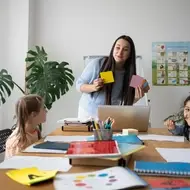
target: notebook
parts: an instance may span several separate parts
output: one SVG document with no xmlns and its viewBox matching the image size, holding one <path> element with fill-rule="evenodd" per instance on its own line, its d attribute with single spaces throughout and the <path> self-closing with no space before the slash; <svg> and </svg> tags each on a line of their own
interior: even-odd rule
<svg viewBox="0 0 190 190">
<path fill-rule="evenodd" d="M 56 170 L 48 171 L 38 170 L 37 168 L 33 167 L 29 168 L 24 168 L 15 170 L 11 170 L 6 173 L 10 178 L 24 185 L 30 185 L 38 183 L 44 181 L 54 178 L 57 172 Z"/>
<path fill-rule="evenodd" d="M 67 156 L 70 158 L 89 157 L 94 157 L 111 156 L 117 156 L 121 155 L 117 142 L 112 140 L 113 141 L 83 141 L 71 142 L 69 147 L 66 153 L 66 157 Z"/>
<path fill-rule="evenodd" d="M 33 146 L 33 148 L 43 149 L 58 150 L 67 150 L 69 147 L 69 143 L 53 142 L 48 141 L 41 143 Z"/>
<path fill-rule="evenodd" d="M 119 167 L 115 166 L 117 167 L 112 167 L 105 169 L 92 172 L 85 173 L 69 174 L 58 174 L 55 179 L 54 182 L 54 188 L 57 190 L 69 189 L 76 190 L 80 189 L 81 190 L 93 189 L 94 190 L 109 190 L 134 188 L 135 189 L 148 186 L 148 184 L 142 179 L 138 176 L 132 171 L 127 168 Z"/>
<path fill-rule="evenodd" d="M 190 163 L 174 162 L 158 162 L 140 161 L 135 161 L 134 170 L 137 174 L 142 175 L 148 175 L 165 176 L 183 177 L 190 177 Z"/>
</svg>

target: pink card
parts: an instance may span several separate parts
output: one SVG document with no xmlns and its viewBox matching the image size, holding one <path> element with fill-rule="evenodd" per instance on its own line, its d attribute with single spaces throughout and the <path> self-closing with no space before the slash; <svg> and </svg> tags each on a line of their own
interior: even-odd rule
<svg viewBox="0 0 190 190">
<path fill-rule="evenodd" d="M 139 86 L 141 86 L 143 83 L 144 78 L 140 77 L 142 76 L 137 75 L 133 75 L 130 83 L 130 86 L 136 88 Z"/>
</svg>

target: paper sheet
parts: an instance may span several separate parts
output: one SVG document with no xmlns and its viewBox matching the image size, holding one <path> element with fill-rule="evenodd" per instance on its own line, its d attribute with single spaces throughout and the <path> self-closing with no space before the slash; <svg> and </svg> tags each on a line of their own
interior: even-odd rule
<svg viewBox="0 0 190 190">
<path fill-rule="evenodd" d="M 123 189 L 131 189 L 133 186 L 133 189 L 138 189 L 134 187 L 143 187 L 147 186 L 147 183 L 138 176 L 132 171 L 127 168 L 119 167 L 112 167 L 102 170 L 98 170 L 94 172 L 69 174 L 58 174 L 55 178 L 53 183 L 54 187 L 55 190 L 89 190 L 104 190 Z"/>
<path fill-rule="evenodd" d="M 22 152 L 38 153 L 48 153 L 53 154 L 51 153 L 62 154 L 67 152 L 62 150 L 57 150 L 43 149 L 36 148 L 32 147 L 35 145 L 32 145 L 28 147 Z"/>
<path fill-rule="evenodd" d="M 69 163 L 69 159 L 68 158 L 56 157 L 47 157 L 29 156 L 13 156 L 12 158 L 8 159 L 1 163 L 0 164 L 0 168 L 3 169 L 16 169 L 32 167 L 36 167 L 41 170 L 54 170 L 63 171 L 67 171 L 72 167 Z"/>
<path fill-rule="evenodd" d="M 184 137 L 182 136 L 173 136 L 159 135 L 149 134 L 146 134 L 142 135 L 138 135 L 138 137 L 142 140 L 150 140 L 161 141 L 165 141 L 180 142 L 184 142 Z"/>
<path fill-rule="evenodd" d="M 44 141 L 59 142 L 65 142 L 80 141 L 86 141 L 87 137 L 90 137 L 88 136 L 47 136 L 44 140 Z"/>
<path fill-rule="evenodd" d="M 156 149 L 164 159 L 168 162 L 186 162 L 190 163 L 190 148 L 156 148 Z"/>
</svg>

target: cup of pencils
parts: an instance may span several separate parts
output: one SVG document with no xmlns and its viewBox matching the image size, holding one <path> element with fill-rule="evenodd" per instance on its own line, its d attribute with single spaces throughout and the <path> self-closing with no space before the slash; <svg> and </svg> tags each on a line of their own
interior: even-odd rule
<svg viewBox="0 0 190 190">
<path fill-rule="evenodd" d="M 94 140 L 112 140 L 113 133 L 112 128 L 112 124 L 113 126 L 114 121 L 113 119 L 109 117 L 106 121 L 102 122 L 103 121 L 95 122 L 97 121 L 93 121 L 93 126 Z"/>
</svg>

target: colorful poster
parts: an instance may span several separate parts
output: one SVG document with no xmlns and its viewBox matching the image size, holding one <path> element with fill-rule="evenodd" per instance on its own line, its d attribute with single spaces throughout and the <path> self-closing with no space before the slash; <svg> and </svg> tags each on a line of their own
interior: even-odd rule
<svg viewBox="0 0 190 190">
<path fill-rule="evenodd" d="M 190 85 L 190 42 L 153 42 L 152 45 L 152 83 L 153 85 L 162 86 L 179 86 Z"/>
</svg>

